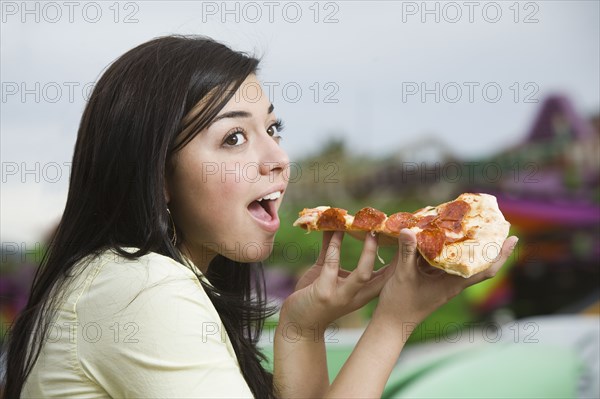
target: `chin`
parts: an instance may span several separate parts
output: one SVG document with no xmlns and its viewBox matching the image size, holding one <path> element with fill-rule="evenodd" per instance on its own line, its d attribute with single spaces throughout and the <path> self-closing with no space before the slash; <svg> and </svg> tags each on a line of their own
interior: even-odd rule
<svg viewBox="0 0 600 399">
<path fill-rule="evenodd" d="M 235 253 L 223 253 L 223 255 L 237 262 L 246 263 L 252 263 L 265 261 L 271 255 L 273 248 L 273 241 L 268 242 L 248 242 L 238 246 Z"/>
<path fill-rule="evenodd" d="M 216 246 L 215 252 L 235 262 L 247 263 L 260 262 L 266 260 L 273 251 L 273 240 L 268 240 L 264 242 L 250 241 L 242 242 L 238 241 L 234 243 L 230 242 Z"/>
</svg>

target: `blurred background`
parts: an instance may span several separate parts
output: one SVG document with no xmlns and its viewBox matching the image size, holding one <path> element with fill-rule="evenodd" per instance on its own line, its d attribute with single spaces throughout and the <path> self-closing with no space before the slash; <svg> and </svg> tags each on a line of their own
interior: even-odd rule
<svg viewBox="0 0 600 399">
<path fill-rule="evenodd" d="M 512 231 L 521 238 L 514 254 L 496 278 L 465 291 L 415 329 L 389 381 L 385 397 L 599 397 L 600 231 L 600 9 L 598 1 L 428 2 L 395 1 L 251 2 L 21 2 L 1 1 L 1 161 L 2 169 L 1 212 L 0 341 L 26 302 L 30 283 L 49 235 L 60 219 L 68 188 L 70 164 L 79 118 L 91 89 L 105 67 L 125 51 L 156 36 L 174 33 L 205 35 L 263 58 L 260 80 L 286 126 L 281 144 L 291 156 L 290 182 L 280 214 L 281 226 L 272 256 L 266 262 L 268 295 L 277 304 L 290 294 L 299 275 L 316 261 L 322 237 L 291 226 L 302 208 L 328 204 L 355 212 L 368 205 L 390 214 L 453 200 L 461 192 L 483 192 L 495 195 Z M 327 336 L 331 379 L 335 377 L 376 307 L 375 302 L 335 323 Z M 345 237 L 341 265 L 352 270 L 362 249 L 361 242 Z M 264 332 L 262 346 L 271 354 L 271 330 Z M 392 248 L 379 249 L 384 262 L 394 257 Z"/>
</svg>

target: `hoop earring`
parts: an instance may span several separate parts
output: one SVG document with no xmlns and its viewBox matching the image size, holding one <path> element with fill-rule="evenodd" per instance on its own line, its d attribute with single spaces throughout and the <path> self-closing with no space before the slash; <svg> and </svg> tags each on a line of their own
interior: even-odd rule
<svg viewBox="0 0 600 399">
<path fill-rule="evenodd" d="M 177 240 L 177 235 L 175 225 L 170 211 L 168 207 L 167 208 L 167 212 L 169 216 L 170 222 L 171 220 L 171 225 L 174 233 L 172 239 L 171 237 L 171 242 L 175 247 Z"/>
</svg>

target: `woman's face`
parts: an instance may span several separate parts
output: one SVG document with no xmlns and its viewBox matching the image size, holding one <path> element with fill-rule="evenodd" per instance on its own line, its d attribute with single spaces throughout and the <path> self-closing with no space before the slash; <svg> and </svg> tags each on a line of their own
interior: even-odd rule
<svg viewBox="0 0 600 399">
<path fill-rule="evenodd" d="M 263 91 L 255 75 L 250 75 L 214 120 L 212 124 L 198 134 L 176 155 L 174 172 L 167 180 L 167 200 L 178 230 L 184 238 L 177 245 L 204 273 L 215 254 L 221 254 L 238 262 L 254 262 L 266 259 L 271 252 L 275 234 L 279 226 L 278 212 L 287 183 L 288 156 L 279 145 L 278 124 L 270 101 Z"/>
</svg>

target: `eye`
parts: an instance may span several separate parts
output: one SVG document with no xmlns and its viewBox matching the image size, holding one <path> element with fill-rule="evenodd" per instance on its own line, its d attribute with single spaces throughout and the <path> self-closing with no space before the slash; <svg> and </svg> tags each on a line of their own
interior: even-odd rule
<svg viewBox="0 0 600 399">
<path fill-rule="evenodd" d="M 227 136 L 223 142 L 224 145 L 231 146 L 238 146 L 246 142 L 247 140 L 243 131 L 238 130 L 231 133 L 227 135 Z"/>
<path fill-rule="evenodd" d="M 281 136 L 279 135 L 284 129 L 283 121 L 279 119 L 274 123 L 267 129 L 267 133 L 272 137 L 277 139 L 281 139 Z"/>
</svg>

